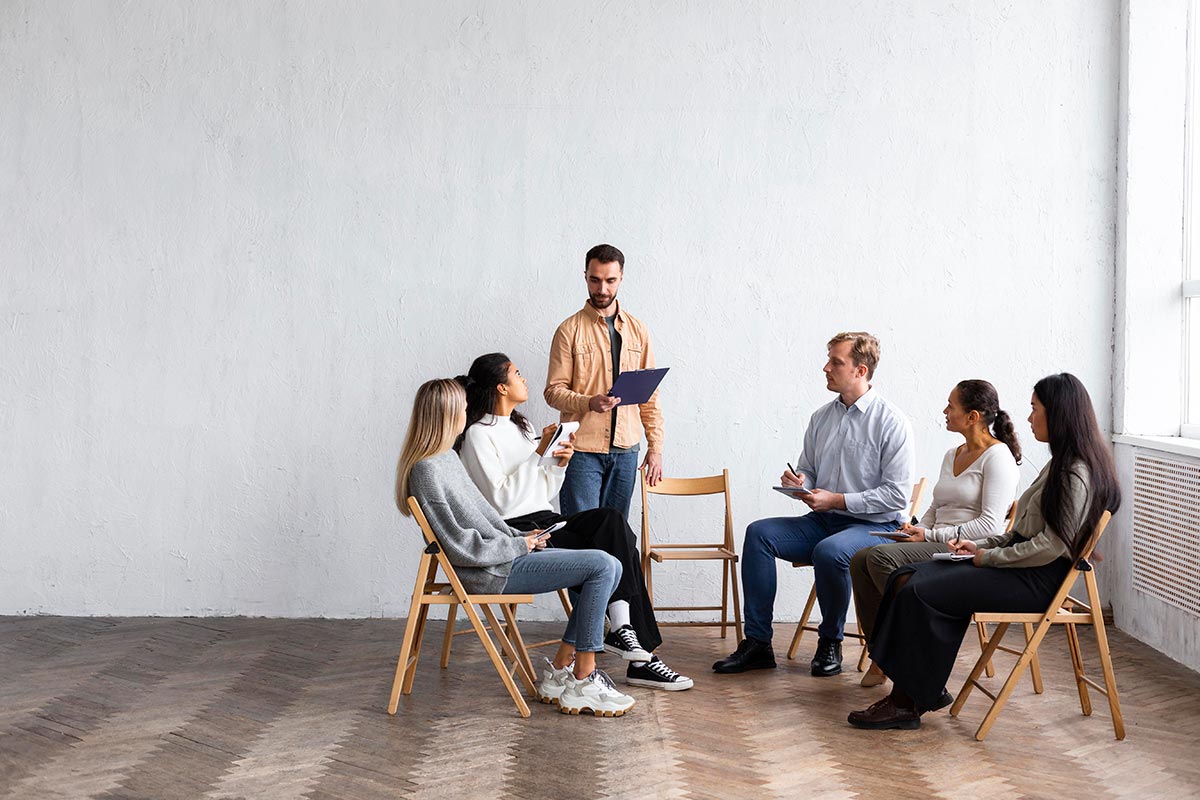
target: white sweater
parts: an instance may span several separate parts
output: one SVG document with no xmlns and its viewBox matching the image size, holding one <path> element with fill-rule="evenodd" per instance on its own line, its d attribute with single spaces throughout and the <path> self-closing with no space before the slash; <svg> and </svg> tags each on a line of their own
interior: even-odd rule
<svg viewBox="0 0 1200 800">
<path fill-rule="evenodd" d="M 945 542 L 955 538 L 960 527 L 962 538 L 978 541 L 1002 533 L 1005 527 L 1005 516 L 1015 496 L 1019 477 L 1019 468 L 1006 445 L 997 443 L 986 450 L 958 476 L 954 476 L 954 459 L 958 448 L 951 448 L 944 456 L 939 477 L 933 491 L 933 503 L 923 516 L 920 523 L 926 530 L 926 541 Z"/>
<path fill-rule="evenodd" d="M 507 418 L 485 415 L 480 421 L 467 429 L 459 455 L 467 472 L 482 494 L 505 520 L 539 511 L 552 511 L 551 501 L 559 494 L 567 468 L 557 466 L 539 467 L 535 443 L 525 436 L 517 425 Z"/>
</svg>

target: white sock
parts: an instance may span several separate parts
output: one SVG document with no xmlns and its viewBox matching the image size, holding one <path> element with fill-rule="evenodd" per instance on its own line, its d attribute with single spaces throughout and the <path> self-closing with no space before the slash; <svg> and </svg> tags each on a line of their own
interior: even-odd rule
<svg viewBox="0 0 1200 800">
<path fill-rule="evenodd" d="M 607 608 L 610 625 L 611 630 L 615 631 L 626 625 L 630 625 L 630 613 L 628 601 L 617 600 L 610 603 Z"/>
</svg>

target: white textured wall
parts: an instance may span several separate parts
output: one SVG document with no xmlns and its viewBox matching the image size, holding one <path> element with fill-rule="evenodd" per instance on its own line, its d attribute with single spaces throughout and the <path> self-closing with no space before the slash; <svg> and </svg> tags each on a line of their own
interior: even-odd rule
<svg viewBox="0 0 1200 800">
<path fill-rule="evenodd" d="M 1036 377 L 1068 368 L 1087 382 L 1108 423 L 1112 346 L 1118 24 L 1116 0 L 1050 3 L 792 2 L 740 4 L 447 3 L 192 3 L 164 2 L 0 3 L 0 331 L 0 613 L 358 615 L 405 614 L 418 535 L 390 504 L 394 463 L 415 388 L 423 379 L 462 372 L 476 353 L 506 349 L 540 389 L 552 329 L 583 302 L 582 252 L 602 240 L 627 252 L 626 307 L 649 322 L 661 363 L 673 367 L 664 391 L 671 475 L 733 470 L 736 526 L 796 507 L 767 488 L 796 451 L 808 413 L 829 399 L 819 375 L 827 336 L 840 329 L 870 328 L 885 344 L 877 386 L 913 416 L 922 471 L 932 474 L 953 437 L 939 428 L 945 395 L 958 378 L 989 377 L 1020 420 Z M 657 581 L 661 602 L 713 595 L 712 574 L 682 569 Z M 690 537 L 717 517 L 680 508 L 660 520 L 666 536 Z M 810 579 L 786 568 L 781 616 L 796 616 Z M 539 398 L 528 409 L 539 425 L 551 417 Z"/>
</svg>

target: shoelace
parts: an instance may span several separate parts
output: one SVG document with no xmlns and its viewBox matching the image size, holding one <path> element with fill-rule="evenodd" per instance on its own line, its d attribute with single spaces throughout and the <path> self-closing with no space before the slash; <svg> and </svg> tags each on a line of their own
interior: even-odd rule
<svg viewBox="0 0 1200 800">
<path fill-rule="evenodd" d="M 646 668 L 655 673 L 669 682 L 674 682 L 680 675 L 671 669 L 662 660 L 647 662 Z"/>
<path fill-rule="evenodd" d="M 616 691 L 615 684 L 607 673 L 596 667 L 588 678 L 588 680 L 597 682 L 606 688 Z"/>
<path fill-rule="evenodd" d="M 625 649 L 632 651 L 641 649 L 640 643 L 637 638 L 635 632 L 630 628 L 626 627 L 617 631 L 617 635 Z"/>
</svg>

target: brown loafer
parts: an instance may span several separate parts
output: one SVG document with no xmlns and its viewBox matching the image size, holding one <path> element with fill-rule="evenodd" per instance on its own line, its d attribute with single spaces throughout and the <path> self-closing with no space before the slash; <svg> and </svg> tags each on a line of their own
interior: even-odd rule
<svg viewBox="0 0 1200 800">
<path fill-rule="evenodd" d="M 853 711 L 848 716 L 848 722 L 856 728 L 876 730 L 891 729 L 916 729 L 920 727 L 920 713 L 915 709 L 906 709 L 898 707 L 889 695 L 862 711 Z"/>
</svg>

